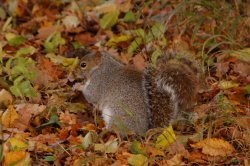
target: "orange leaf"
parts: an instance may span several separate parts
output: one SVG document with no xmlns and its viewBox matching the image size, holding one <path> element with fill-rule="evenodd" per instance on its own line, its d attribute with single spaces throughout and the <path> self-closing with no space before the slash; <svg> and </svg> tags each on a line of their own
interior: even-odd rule
<svg viewBox="0 0 250 166">
<path fill-rule="evenodd" d="M 210 139 L 206 139 L 199 142 L 195 144 L 191 144 L 191 147 L 199 149 L 202 149 L 202 152 L 203 154 L 207 154 L 213 156 L 226 156 L 231 154 L 234 150 L 233 146 L 226 141 L 222 140 L 223 139 L 212 138 Z"/>
<path fill-rule="evenodd" d="M 4 166 L 8 166 L 16 164 L 24 159 L 25 159 L 26 155 L 26 152 L 24 151 L 17 151 L 15 152 L 7 152 L 4 157 Z"/>
<path fill-rule="evenodd" d="M 4 112 L 1 118 L 2 118 L 2 123 L 4 127 L 9 128 L 7 127 L 11 127 L 13 126 L 13 122 L 19 117 L 16 111 L 13 106 L 14 105 L 9 105 L 8 109 Z"/>
</svg>

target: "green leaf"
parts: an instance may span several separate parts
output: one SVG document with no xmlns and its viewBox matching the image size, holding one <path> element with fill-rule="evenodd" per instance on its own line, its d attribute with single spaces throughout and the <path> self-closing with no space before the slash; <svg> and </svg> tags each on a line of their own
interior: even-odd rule
<svg viewBox="0 0 250 166">
<path fill-rule="evenodd" d="M 10 59 L 6 64 L 6 71 L 8 72 L 10 79 L 11 80 L 15 79 L 17 76 L 22 75 L 27 79 L 30 80 L 32 80 L 36 78 L 37 74 L 35 71 L 30 70 L 32 66 L 33 68 L 35 64 L 35 61 L 34 61 L 30 58 L 16 57 L 18 58 Z M 12 64 L 13 61 L 15 61 L 15 64 L 13 68 L 10 68 Z"/>
<path fill-rule="evenodd" d="M 59 32 L 57 32 L 53 34 L 48 37 L 44 43 L 44 47 L 46 52 L 52 52 L 56 51 L 57 47 L 61 45 L 64 45 L 66 43 L 65 38 L 64 40 L 61 36 L 61 33 Z"/>
<path fill-rule="evenodd" d="M 13 92 L 11 93 L 18 97 L 27 97 L 31 98 L 36 96 L 36 92 L 34 88 L 33 88 L 28 80 L 23 80 L 24 78 L 25 77 L 21 76 L 19 77 L 14 81 L 14 85 L 10 87 L 10 91 Z"/>
<path fill-rule="evenodd" d="M 158 46 L 155 51 L 152 53 L 151 57 L 151 61 L 153 65 L 156 65 L 157 61 L 157 60 L 162 54 L 161 50 Z"/>
<path fill-rule="evenodd" d="M 16 56 L 19 56 L 29 54 L 31 55 L 34 54 L 36 49 L 34 47 L 30 46 L 28 47 L 23 48 L 19 49 L 16 53 Z"/>
<path fill-rule="evenodd" d="M 70 66 L 76 63 L 74 62 L 78 60 L 77 58 L 66 58 L 62 56 L 58 55 L 56 55 L 53 53 L 49 53 L 45 56 L 48 57 L 53 63 L 58 64 L 63 64 L 61 65 L 68 67 L 66 66 Z"/>
<path fill-rule="evenodd" d="M 165 27 L 164 24 L 160 23 L 156 23 L 156 25 L 155 23 L 151 29 L 152 32 L 154 37 L 156 38 L 160 38 L 160 37 L 164 36 L 165 31 Z"/>
<path fill-rule="evenodd" d="M 48 162 L 55 161 L 56 159 L 56 157 L 54 156 L 45 156 L 44 160 Z"/>
<path fill-rule="evenodd" d="M 142 147 L 141 143 L 137 141 L 133 141 L 129 149 L 130 152 L 134 154 L 145 154 L 144 149 Z"/>
<path fill-rule="evenodd" d="M 153 33 L 150 33 L 145 35 L 144 40 L 145 44 L 147 44 L 153 41 L 154 37 L 152 34 Z"/>
<path fill-rule="evenodd" d="M 107 44 L 109 46 L 115 46 L 119 43 L 121 42 L 125 42 L 131 40 L 131 36 L 125 35 L 121 35 L 119 36 L 114 36 L 111 38 L 110 39 Z"/>
<path fill-rule="evenodd" d="M 100 26 L 104 29 L 109 29 L 116 24 L 118 20 L 119 12 L 120 11 L 116 10 L 111 12 L 110 12 L 104 15 L 100 20 Z"/>
<path fill-rule="evenodd" d="M 176 140 L 176 137 L 174 132 L 172 126 L 167 127 L 157 138 L 156 143 L 155 147 L 156 145 L 156 148 L 160 149 L 164 149 L 166 148 L 172 143 Z"/>
<path fill-rule="evenodd" d="M 250 85 L 247 85 L 245 88 L 247 92 L 247 94 L 250 94 Z"/>
<path fill-rule="evenodd" d="M 43 124 L 36 128 L 39 129 L 44 128 L 44 127 L 56 124 L 59 126 L 61 126 L 61 123 L 60 123 L 58 115 L 55 113 L 53 113 L 50 118 L 50 120 L 46 123 Z"/>
<path fill-rule="evenodd" d="M 22 82 L 20 85 L 21 90 L 23 94 L 27 97 L 32 98 L 32 97 L 36 97 L 36 93 L 35 89 L 31 86 L 30 81 L 26 80 L 27 81 Z"/>
<path fill-rule="evenodd" d="M 139 37 L 137 38 L 132 42 L 128 48 L 128 54 L 133 54 L 136 49 L 142 44 L 142 38 Z"/>
<path fill-rule="evenodd" d="M 136 20 L 136 18 L 133 12 L 131 11 L 130 11 L 126 13 L 123 19 L 125 23 L 126 22 L 135 22 Z"/>
<path fill-rule="evenodd" d="M 245 49 L 234 51 L 228 54 L 231 54 L 229 55 L 235 57 L 243 61 L 250 63 L 250 48 L 245 48 Z"/>
<path fill-rule="evenodd" d="M 146 34 L 144 30 L 140 28 L 141 29 L 131 30 L 130 32 L 131 34 L 137 37 L 141 37 L 143 40 L 145 38 Z"/>
<path fill-rule="evenodd" d="M 231 89 L 232 88 L 240 86 L 238 85 L 240 84 L 230 81 L 220 81 L 218 85 L 219 88 L 223 90 Z"/>
<path fill-rule="evenodd" d="M 8 44 L 11 46 L 16 46 L 16 47 L 20 45 L 24 42 L 27 41 L 25 40 L 27 39 L 22 36 L 16 36 L 14 37 L 9 40 L 8 39 Z"/>
<path fill-rule="evenodd" d="M 137 155 L 133 155 L 128 159 L 128 163 L 133 166 L 148 166 L 148 158 L 145 156 L 141 154 L 135 154 Z"/>
<path fill-rule="evenodd" d="M 82 47 L 82 45 L 78 42 L 72 42 L 71 44 L 73 45 L 74 49 L 78 49 Z"/>
</svg>

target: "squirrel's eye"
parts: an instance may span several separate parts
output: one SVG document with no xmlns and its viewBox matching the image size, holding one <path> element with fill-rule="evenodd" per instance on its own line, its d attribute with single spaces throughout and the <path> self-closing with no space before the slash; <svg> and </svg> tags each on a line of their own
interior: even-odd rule
<svg viewBox="0 0 250 166">
<path fill-rule="evenodd" d="M 80 63 L 81 68 L 84 68 L 88 65 L 84 62 Z"/>
</svg>

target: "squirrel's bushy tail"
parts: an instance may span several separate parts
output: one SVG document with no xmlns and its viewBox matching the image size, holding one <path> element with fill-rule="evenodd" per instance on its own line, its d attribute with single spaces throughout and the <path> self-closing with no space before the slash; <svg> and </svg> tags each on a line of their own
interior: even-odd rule
<svg viewBox="0 0 250 166">
<path fill-rule="evenodd" d="M 177 59 L 169 59 L 164 57 L 159 59 L 157 67 L 150 67 L 146 69 L 145 80 L 146 87 L 149 100 L 148 102 L 150 106 L 151 112 L 151 127 L 166 127 L 171 120 L 175 119 L 181 115 L 186 112 L 192 107 L 196 97 L 198 80 L 197 73 L 196 69 L 191 62 L 184 58 L 176 60 Z"/>
</svg>

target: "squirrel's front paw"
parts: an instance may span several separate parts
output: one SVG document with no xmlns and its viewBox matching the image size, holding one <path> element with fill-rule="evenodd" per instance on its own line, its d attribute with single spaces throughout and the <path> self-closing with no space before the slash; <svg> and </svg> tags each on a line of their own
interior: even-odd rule
<svg viewBox="0 0 250 166">
<path fill-rule="evenodd" d="M 72 88 L 73 91 L 81 91 L 81 89 L 85 86 L 83 84 L 79 83 L 75 83 Z"/>
</svg>

